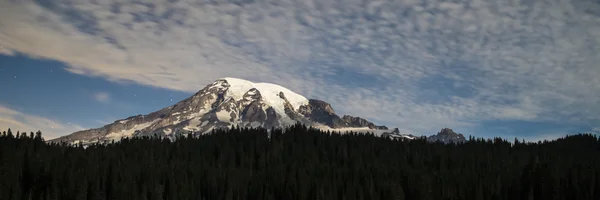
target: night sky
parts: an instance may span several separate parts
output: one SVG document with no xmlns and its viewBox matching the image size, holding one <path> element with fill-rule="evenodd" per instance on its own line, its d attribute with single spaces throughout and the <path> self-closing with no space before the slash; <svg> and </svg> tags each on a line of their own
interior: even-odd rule
<svg viewBox="0 0 600 200">
<path fill-rule="evenodd" d="M 403 133 L 430 135 L 447 126 L 463 134 L 483 137 L 524 138 L 528 140 L 551 139 L 578 132 L 600 133 L 600 2 L 592 0 L 498 1 L 471 0 L 467 1 L 418 0 L 394 1 L 345 0 L 281 1 L 204 1 L 180 0 L 146 1 L 44 0 L 0 0 L 0 130 L 43 131 L 47 140 L 79 130 L 100 127 L 116 120 L 161 109 L 184 99 L 220 77 L 235 77 L 257 82 L 268 82 L 281 85 L 307 97 L 329 101 L 338 114 L 359 116 L 389 127 L 398 127 Z"/>
</svg>

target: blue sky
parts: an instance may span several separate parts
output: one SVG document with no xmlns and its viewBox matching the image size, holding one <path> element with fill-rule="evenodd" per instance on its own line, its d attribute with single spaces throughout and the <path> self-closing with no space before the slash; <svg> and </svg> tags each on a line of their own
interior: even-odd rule
<svg viewBox="0 0 600 200">
<path fill-rule="evenodd" d="M 102 78 L 77 75 L 66 71 L 63 63 L 50 60 L 31 59 L 23 55 L 9 56 L 0 55 L 1 64 L 0 71 L 0 91 L 5 92 L 0 99 L 0 105 L 27 115 L 37 116 L 49 119 L 63 125 L 68 132 L 72 129 L 78 129 L 103 126 L 125 116 L 148 113 L 175 103 L 180 100 L 189 97 L 189 93 L 141 85 L 125 81 L 117 83 L 108 81 Z M 19 116 L 20 120 L 25 120 L 25 116 Z"/>
<path fill-rule="evenodd" d="M 600 3 L 592 0 L 504 1 L 471 0 L 465 1 L 338 1 L 328 0 L 296 1 L 190 1 L 186 0 L 142 2 L 37 0 L 0 1 L 0 129 L 43 130 L 49 139 L 81 129 L 99 127 L 108 122 L 157 110 L 184 99 L 219 77 L 236 77 L 255 81 L 276 83 L 311 98 L 321 99 L 331 103 L 338 113 L 358 116 L 417 135 L 434 133 L 448 126 L 461 133 L 483 137 L 525 138 L 529 140 L 552 138 L 579 132 L 600 132 L 600 9 Z"/>
</svg>

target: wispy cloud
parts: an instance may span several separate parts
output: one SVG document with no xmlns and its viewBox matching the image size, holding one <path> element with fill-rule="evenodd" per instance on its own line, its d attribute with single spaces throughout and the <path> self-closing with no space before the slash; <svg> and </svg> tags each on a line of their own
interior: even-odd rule
<svg viewBox="0 0 600 200">
<path fill-rule="evenodd" d="M 311 97 L 323 99 L 332 103 L 339 112 L 359 115 L 415 133 L 433 133 L 441 127 L 470 128 L 485 120 L 519 120 L 591 125 L 600 123 L 600 66 L 600 5 L 590 0 L 575 1 L 563 0 L 517 2 L 472 0 L 455 3 L 443 1 L 341 1 L 325 0 L 301 1 L 224 1 L 209 3 L 188 0 L 120 3 L 116 1 L 54 1 L 40 5 L 30 1 L 0 2 L 0 42 L 7 52 L 21 52 L 32 56 L 62 61 L 68 64 L 70 72 L 92 76 L 99 76 L 115 81 L 132 81 L 142 84 L 182 91 L 194 92 L 216 78 L 230 76 L 277 83 Z"/>
<path fill-rule="evenodd" d="M 14 53 L 8 49 L 4 48 L 0 43 L 0 54 L 8 55 L 10 56 L 14 55 Z"/>
<path fill-rule="evenodd" d="M 84 130 L 85 128 L 74 124 L 68 123 L 63 123 L 50 119 L 38 116 L 28 114 L 0 105 L 0 131 L 5 131 L 9 128 L 14 132 L 18 131 L 25 132 L 35 132 L 39 130 L 43 132 L 43 136 L 46 140 L 55 138 L 63 135 L 72 133 L 80 130 Z"/>
<path fill-rule="evenodd" d="M 106 103 L 110 102 L 110 94 L 106 92 L 96 92 L 98 93 L 94 93 L 93 98 L 95 100 L 101 103 Z"/>
</svg>

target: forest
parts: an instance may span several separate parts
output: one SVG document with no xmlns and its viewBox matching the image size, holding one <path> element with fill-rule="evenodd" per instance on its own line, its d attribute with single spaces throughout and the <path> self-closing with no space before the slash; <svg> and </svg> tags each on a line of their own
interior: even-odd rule
<svg viewBox="0 0 600 200">
<path fill-rule="evenodd" d="M 591 134 L 575 134 L 552 141 L 528 143 L 519 140 L 487 139 L 470 137 L 467 142 L 459 144 L 430 143 L 423 139 L 410 140 L 395 140 L 358 133 L 339 134 L 322 131 L 298 124 L 284 129 L 264 129 L 232 128 L 198 136 L 182 134 L 176 140 L 154 137 L 124 139 L 119 142 L 86 146 L 46 143 L 40 133 L 14 133 L 9 130 L 0 136 L 0 200 L 169 200 L 173 199 L 224 200 L 254 199 L 317 200 L 356 200 L 360 199 L 421 200 L 595 200 L 600 199 L 600 138 Z"/>
</svg>

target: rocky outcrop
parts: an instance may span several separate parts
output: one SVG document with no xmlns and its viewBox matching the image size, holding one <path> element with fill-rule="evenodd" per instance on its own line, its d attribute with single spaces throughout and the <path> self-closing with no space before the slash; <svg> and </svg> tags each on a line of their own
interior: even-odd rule
<svg viewBox="0 0 600 200">
<path fill-rule="evenodd" d="M 426 139 L 430 142 L 441 142 L 446 144 L 453 143 L 462 143 L 466 142 L 466 138 L 461 134 L 455 133 L 452 129 L 448 128 L 445 128 L 435 135 L 430 136 Z"/>
<path fill-rule="evenodd" d="M 418 137 L 410 134 L 404 134 L 400 133 L 399 129 L 398 128 L 394 128 L 391 132 L 385 132 L 382 134 L 382 138 L 383 137 L 394 139 L 407 140 L 412 140 L 417 138 Z"/>
<path fill-rule="evenodd" d="M 360 117 L 356 117 L 348 115 L 344 115 L 342 118 L 343 121 L 347 123 L 347 126 L 354 127 L 368 127 L 372 129 L 387 130 L 389 129 L 385 126 L 378 126 L 371 122 L 367 120 Z"/>
<path fill-rule="evenodd" d="M 332 128 L 336 128 L 347 127 L 345 122 L 337 115 L 335 113 L 333 109 L 330 104 L 320 100 L 310 99 L 308 105 L 301 106 L 298 112 L 305 117 L 310 119 L 314 122 L 322 124 L 328 126 Z"/>
</svg>

